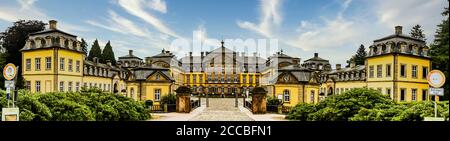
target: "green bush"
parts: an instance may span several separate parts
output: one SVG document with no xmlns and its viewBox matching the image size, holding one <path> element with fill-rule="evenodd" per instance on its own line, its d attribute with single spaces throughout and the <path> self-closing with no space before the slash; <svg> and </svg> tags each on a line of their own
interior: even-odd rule
<svg viewBox="0 0 450 141">
<path fill-rule="evenodd" d="M 276 97 L 267 97 L 267 105 L 280 105 L 283 103 Z"/>
<path fill-rule="evenodd" d="M 161 97 L 161 103 L 164 104 L 175 104 L 176 102 L 176 95 L 174 94 L 168 94 L 170 95 L 165 95 Z"/>
<path fill-rule="evenodd" d="M 316 105 L 312 104 L 308 104 L 304 103 L 306 104 L 299 104 L 294 107 L 289 113 L 286 118 L 289 119 L 303 121 L 307 121 L 312 119 L 309 119 L 311 113 L 313 113 L 317 111 Z"/>
<path fill-rule="evenodd" d="M 424 120 L 424 117 L 430 117 L 434 116 L 434 103 L 432 102 L 395 103 L 386 95 L 384 95 L 375 90 L 363 89 L 355 89 L 339 95 L 333 95 L 320 102 L 316 105 L 312 104 L 297 104 L 286 117 L 287 119 L 305 121 L 420 121 Z M 444 117 L 448 121 L 448 101 L 444 102 L 439 102 L 438 107 L 438 113 L 440 117 Z"/>
<path fill-rule="evenodd" d="M 20 120 L 23 121 L 129 121 L 146 120 L 150 118 L 150 110 L 146 108 L 143 102 L 135 101 L 129 98 L 119 95 L 109 93 L 105 93 L 95 88 L 91 89 L 83 88 L 82 92 L 57 93 L 35 94 L 31 94 L 26 91 L 19 91 L 18 107 L 20 108 Z M 6 107 L 5 92 L 0 90 L 0 107 Z"/>
</svg>

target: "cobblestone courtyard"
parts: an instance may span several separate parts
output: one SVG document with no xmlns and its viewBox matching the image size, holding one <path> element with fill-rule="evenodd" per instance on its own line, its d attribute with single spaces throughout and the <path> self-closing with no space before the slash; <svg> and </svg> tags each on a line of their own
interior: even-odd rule
<svg viewBox="0 0 450 141">
<path fill-rule="evenodd" d="M 152 121 L 284 121 L 284 115 L 274 114 L 264 114 L 256 115 L 252 114 L 249 110 L 243 107 L 242 98 L 238 99 L 238 107 L 235 107 L 235 98 L 209 98 L 209 107 L 206 107 L 206 99 L 202 98 L 201 100 L 202 106 L 194 110 L 190 113 L 156 113 L 152 114 Z M 196 97 L 192 99 L 197 99 Z"/>
</svg>

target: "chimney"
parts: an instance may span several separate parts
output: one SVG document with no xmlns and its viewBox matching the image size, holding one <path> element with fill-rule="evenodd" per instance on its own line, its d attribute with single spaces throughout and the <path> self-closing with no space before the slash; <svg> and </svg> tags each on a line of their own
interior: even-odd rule
<svg viewBox="0 0 450 141">
<path fill-rule="evenodd" d="M 111 60 L 106 60 L 106 64 L 109 66 L 112 66 Z"/>
<path fill-rule="evenodd" d="M 193 53 L 191 52 L 189 52 L 189 56 L 192 56 Z"/>
<path fill-rule="evenodd" d="M 55 20 L 50 20 L 49 23 L 49 28 L 53 30 L 56 30 L 57 28 L 57 21 Z"/>
<path fill-rule="evenodd" d="M 204 56 L 204 52 L 201 52 L 201 57 L 203 60 Z"/>
<path fill-rule="evenodd" d="M 129 50 L 129 55 L 132 56 L 133 54 L 133 50 Z"/>
<path fill-rule="evenodd" d="M 96 57 L 94 57 L 93 60 L 94 63 L 98 63 L 98 58 Z"/>
<path fill-rule="evenodd" d="M 356 65 L 356 64 L 353 60 L 350 64 L 350 68 L 354 68 Z"/>
<path fill-rule="evenodd" d="M 341 64 L 336 64 L 336 70 L 340 70 L 341 68 Z"/>
<path fill-rule="evenodd" d="M 395 26 L 395 34 L 398 35 L 402 34 L 402 26 Z"/>
<path fill-rule="evenodd" d="M 314 57 L 317 58 L 318 57 L 318 53 L 314 53 Z"/>
</svg>

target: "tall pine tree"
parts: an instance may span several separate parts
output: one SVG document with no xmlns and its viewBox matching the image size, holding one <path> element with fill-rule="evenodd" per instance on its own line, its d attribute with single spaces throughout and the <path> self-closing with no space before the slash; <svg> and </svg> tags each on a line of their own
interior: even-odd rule
<svg viewBox="0 0 450 141">
<path fill-rule="evenodd" d="M 365 63 L 365 59 L 367 55 L 367 53 L 366 53 L 364 45 L 361 44 L 357 51 L 355 55 L 353 55 L 351 59 L 347 60 L 347 66 L 345 67 L 349 67 L 351 62 L 355 62 L 356 65 L 364 65 Z"/>
<path fill-rule="evenodd" d="M 446 83 L 444 86 L 445 91 L 444 92 L 444 100 L 449 100 L 449 84 L 450 80 L 449 71 L 449 67 L 448 65 L 449 59 L 449 9 L 447 6 L 442 14 L 443 15 L 445 19 L 443 20 L 441 24 L 437 25 L 437 29 L 434 42 L 431 44 L 430 49 L 430 55 L 432 58 L 432 65 L 433 69 L 441 70 L 445 74 L 446 78 Z"/>
<path fill-rule="evenodd" d="M 413 26 L 410 33 L 411 37 L 418 39 L 424 40 L 424 41 L 426 40 L 425 35 L 423 32 L 421 25 L 417 24 L 418 25 Z"/>
<path fill-rule="evenodd" d="M 85 40 L 82 38 L 81 41 L 81 46 L 82 50 L 85 54 L 87 57 L 88 53 L 87 46 L 88 48 L 88 46 Z"/>
<path fill-rule="evenodd" d="M 110 43 L 110 41 L 108 41 L 108 42 L 104 48 L 103 50 L 102 57 L 103 61 L 106 62 L 106 60 L 110 60 L 113 65 L 117 64 L 116 63 L 115 57 L 112 47 Z"/>
<path fill-rule="evenodd" d="M 98 43 L 98 40 L 96 39 L 93 44 L 90 51 L 89 50 L 88 60 L 94 61 L 93 60 L 93 58 L 96 57 L 99 59 L 102 59 L 102 51 Z"/>
</svg>

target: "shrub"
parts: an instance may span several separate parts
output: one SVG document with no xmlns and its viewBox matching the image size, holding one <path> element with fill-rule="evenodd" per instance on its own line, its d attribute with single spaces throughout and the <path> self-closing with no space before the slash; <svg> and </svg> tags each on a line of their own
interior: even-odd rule
<svg viewBox="0 0 450 141">
<path fill-rule="evenodd" d="M 165 95 L 161 97 L 161 104 L 175 104 L 176 102 L 176 95 L 172 94 L 168 94 L 170 95 Z"/>
<path fill-rule="evenodd" d="M 316 106 L 315 104 L 299 104 L 292 108 L 292 109 L 288 114 L 286 117 L 286 119 L 296 120 L 303 121 L 307 121 L 312 119 L 309 119 L 309 115 L 317 111 Z"/>
<path fill-rule="evenodd" d="M 267 97 L 267 105 L 281 105 L 282 103 L 283 102 L 276 97 Z"/>
</svg>

